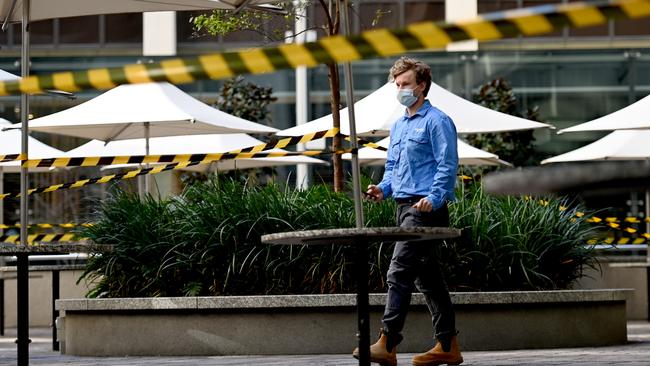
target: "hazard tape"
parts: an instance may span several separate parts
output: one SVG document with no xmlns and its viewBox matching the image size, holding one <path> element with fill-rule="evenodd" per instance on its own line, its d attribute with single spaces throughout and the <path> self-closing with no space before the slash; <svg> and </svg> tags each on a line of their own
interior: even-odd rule
<svg viewBox="0 0 650 366">
<path fill-rule="evenodd" d="M 357 137 L 357 143 L 362 146 L 371 148 L 376 149 L 382 151 L 387 151 L 388 149 L 374 142 L 373 142 L 360 138 Z M 350 137 L 349 136 L 345 138 L 346 141 L 350 141 Z"/>
<path fill-rule="evenodd" d="M 47 187 L 34 188 L 28 190 L 28 195 L 40 193 L 47 193 L 56 191 L 83 187 L 95 184 L 102 184 L 122 180 L 131 179 L 140 176 L 157 174 L 165 171 L 181 169 L 186 167 L 204 164 L 217 161 L 237 159 L 263 158 L 274 157 L 299 156 L 314 156 L 328 154 L 343 154 L 351 151 L 347 148 L 346 150 L 334 151 L 268 151 L 245 153 L 225 153 L 220 155 L 218 160 L 187 161 L 134 170 L 116 174 L 98 177 L 80 180 L 73 182 L 52 185 Z M 0 194 L 0 201 L 9 198 L 17 198 L 22 195 L 18 192 Z"/>
<path fill-rule="evenodd" d="M 276 142 L 262 144 L 225 153 L 209 154 L 159 155 L 87 158 L 56 158 L 31 160 L 35 162 L 39 162 L 40 166 L 96 166 L 103 159 L 102 163 L 109 161 L 113 164 L 160 163 L 165 162 L 165 159 L 174 159 L 183 160 L 164 165 L 134 170 L 116 174 L 80 180 L 72 182 L 31 189 L 27 190 L 29 195 L 83 187 L 90 185 L 107 183 L 122 180 L 130 179 L 140 176 L 157 174 L 165 171 L 181 169 L 191 166 L 226 160 L 239 159 L 261 158 L 295 156 L 314 156 L 328 154 L 340 154 L 349 153 L 350 149 L 335 151 L 264 151 L 289 146 L 317 139 L 340 135 L 338 127 L 333 129 L 297 136 L 282 139 Z M 0 194 L 0 200 L 11 198 L 17 198 L 22 195 L 17 192 Z M 361 146 L 383 148 L 374 143 L 359 138 Z"/>
<path fill-rule="evenodd" d="M 34 235 L 29 235 L 27 240 L 28 244 L 38 243 L 41 242 L 45 243 L 62 242 L 70 242 L 74 241 L 78 237 L 74 234 L 32 234 Z M 20 244 L 20 235 L 4 235 L 0 237 L 0 243 L 13 244 Z"/>
<path fill-rule="evenodd" d="M 338 63 L 401 54 L 412 50 L 439 49 L 450 43 L 470 39 L 485 41 L 522 36 L 534 36 L 559 30 L 565 27 L 585 27 L 603 24 L 614 18 L 626 18 L 633 19 L 650 16 L 650 0 L 611 0 L 613 1 L 585 2 L 549 5 L 485 14 L 474 19 L 449 23 L 425 22 L 411 24 L 401 29 L 377 29 L 350 36 L 331 36 L 315 42 L 285 44 L 275 47 L 269 47 L 230 52 L 208 54 L 192 58 L 176 58 L 150 64 L 132 64 L 119 67 L 94 69 L 72 72 L 60 72 L 47 75 L 31 76 L 15 81 L 0 82 L 0 96 L 23 93 L 40 93 L 50 89 L 76 92 L 86 89 L 109 89 L 121 84 L 127 84 L 166 81 L 176 84 L 188 83 L 202 79 L 222 79 L 242 74 L 259 74 L 303 66 L 314 67 L 320 64 Z"/>
<path fill-rule="evenodd" d="M 238 159 L 256 157 L 250 154 L 278 148 L 282 148 L 323 138 L 333 137 L 339 134 L 339 128 L 333 128 L 328 130 L 320 131 L 303 135 L 284 138 L 279 140 L 261 144 L 250 147 L 233 150 L 224 153 L 202 154 L 187 154 L 153 155 L 112 156 L 102 157 L 76 157 L 33 159 L 23 161 L 22 166 L 27 168 L 74 167 L 91 167 L 105 165 L 140 164 L 172 163 L 193 162 L 204 163 L 227 159 Z M 284 156 L 279 151 L 274 157 Z"/>
<path fill-rule="evenodd" d="M 634 244 L 638 245 L 639 244 L 644 244 L 648 243 L 648 238 L 644 237 L 631 238 L 629 237 L 621 237 L 617 239 L 614 237 L 609 237 L 602 239 L 588 239 L 587 244 L 595 245 L 600 244 L 614 244 L 619 245 Z"/>
<path fill-rule="evenodd" d="M 23 154 L 8 154 L 4 155 L 0 155 L 0 163 L 13 161 L 20 160 L 24 159 L 25 155 Z"/>
<path fill-rule="evenodd" d="M 44 223 L 38 224 L 31 224 L 26 227 L 31 228 L 48 229 L 57 228 L 72 229 L 78 227 L 89 227 L 94 225 L 91 223 L 80 223 L 82 224 L 74 223 L 60 223 L 56 224 Z M 20 228 L 21 226 L 20 224 L 8 225 L 0 224 L 0 229 L 9 229 Z"/>
</svg>

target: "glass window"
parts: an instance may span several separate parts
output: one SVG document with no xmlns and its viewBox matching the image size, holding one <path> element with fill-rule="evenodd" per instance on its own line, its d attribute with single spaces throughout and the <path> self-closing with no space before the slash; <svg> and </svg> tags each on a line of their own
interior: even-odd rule
<svg viewBox="0 0 650 366">
<path fill-rule="evenodd" d="M 205 33 L 201 34 L 197 34 L 194 29 L 193 23 L 190 21 L 192 17 L 202 14 L 208 14 L 211 12 L 199 11 L 192 12 L 188 11 L 177 12 L 177 43 L 204 42 L 219 42 L 219 36 L 211 36 Z"/>
<path fill-rule="evenodd" d="M 518 7 L 518 1 L 514 0 L 478 0 L 477 8 L 479 14 L 483 13 L 513 9 Z"/>
<path fill-rule="evenodd" d="M 404 19 L 405 23 L 407 24 L 424 21 L 440 21 L 445 19 L 445 6 L 444 2 L 437 1 L 437 2 L 405 2 Z"/>
<path fill-rule="evenodd" d="M 396 28 L 400 26 L 399 17 L 399 7 L 397 3 L 361 3 L 357 14 L 351 15 L 351 17 L 356 16 L 359 24 L 359 31 L 363 31 L 375 28 Z"/>
<path fill-rule="evenodd" d="M 46 20 L 42 21 L 38 21 L 30 23 L 30 42 L 32 45 L 37 44 L 52 44 L 54 39 L 53 34 L 53 20 Z M 15 45 L 20 45 L 22 41 L 21 24 L 17 23 L 12 25 L 13 29 L 13 41 Z M 7 32 L 0 32 L 3 34 Z"/>
<path fill-rule="evenodd" d="M 6 27 L 8 28 L 4 31 L 0 30 L 0 45 L 8 45 L 9 39 L 9 32 L 11 27 Z"/>
<path fill-rule="evenodd" d="M 59 26 L 60 30 L 59 41 L 61 43 L 68 43 L 75 44 L 79 43 L 83 44 L 92 43 L 99 43 L 99 16 L 85 16 L 83 17 L 77 17 L 63 18 L 59 19 Z"/>
<path fill-rule="evenodd" d="M 106 43 L 138 43 L 142 42 L 143 34 L 143 22 L 141 13 L 128 13 L 126 14 L 113 14 L 105 16 L 106 32 Z"/>
<path fill-rule="evenodd" d="M 614 35 L 619 36 L 625 36 L 638 35 L 647 36 L 650 32 L 650 18 L 642 18 L 640 19 L 629 19 L 631 20 L 624 19 L 616 20 L 614 23 Z"/>
<path fill-rule="evenodd" d="M 307 26 L 309 29 L 313 29 L 317 31 L 317 37 L 321 38 L 327 35 L 326 31 L 324 29 L 327 22 L 326 18 L 327 19 L 325 11 L 320 3 L 314 2 L 311 6 L 307 8 Z"/>
</svg>

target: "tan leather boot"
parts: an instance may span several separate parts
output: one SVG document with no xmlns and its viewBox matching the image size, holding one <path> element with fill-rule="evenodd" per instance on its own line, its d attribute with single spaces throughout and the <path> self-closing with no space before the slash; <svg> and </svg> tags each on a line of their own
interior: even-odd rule
<svg viewBox="0 0 650 366">
<path fill-rule="evenodd" d="M 379 340 L 374 344 L 370 346 L 370 361 L 373 362 L 378 363 L 382 366 L 397 366 L 396 347 L 397 346 L 393 346 L 389 353 L 388 349 L 387 351 L 386 345 L 388 338 L 385 334 L 381 333 Z M 359 359 L 359 349 L 355 348 L 353 352 L 353 357 Z"/>
<path fill-rule="evenodd" d="M 433 348 L 425 353 L 419 354 L 413 357 L 412 364 L 416 366 L 454 365 L 459 365 L 464 361 L 458 346 L 457 337 L 453 336 L 451 340 L 451 347 L 449 352 L 445 352 L 440 342 L 437 342 Z"/>
</svg>

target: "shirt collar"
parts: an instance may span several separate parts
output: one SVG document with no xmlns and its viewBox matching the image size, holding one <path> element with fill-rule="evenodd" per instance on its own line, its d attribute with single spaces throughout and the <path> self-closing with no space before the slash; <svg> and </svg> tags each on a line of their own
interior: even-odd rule
<svg viewBox="0 0 650 366">
<path fill-rule="evenodd" d="M 408 119 L 417 116 L 421 116 L 425 115 L 428 110 L 432 107 L 428 99 L 425 99 L 423 104 L 422 105 L 416 112 L 413 116 L 409 116 L 408 114 L 408 110 L 406 108 L 404 115 L 404 119 Z"/>
</svg>

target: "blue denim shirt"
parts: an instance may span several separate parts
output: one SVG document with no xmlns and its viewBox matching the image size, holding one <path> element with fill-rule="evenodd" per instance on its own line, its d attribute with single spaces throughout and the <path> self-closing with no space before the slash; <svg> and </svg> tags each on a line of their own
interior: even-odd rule
<svg viewBox="0 0 650 366">
<path fill-rule="evenodd" d="M 393 124 L 390 134 L 391 137 L 383 179 L 377 186 L 383 191 L 384 197 L 405 198 L 413 196 L 426 196 L 435 210 L 441 207 L 445 202 L 455 200 L 454 190 L 458 165 L 457 140 L 456 128 L 451 118 L 425 100 L 423 104 L 413 116 L 409 117 L 407 113 Z"/>
</svg>

